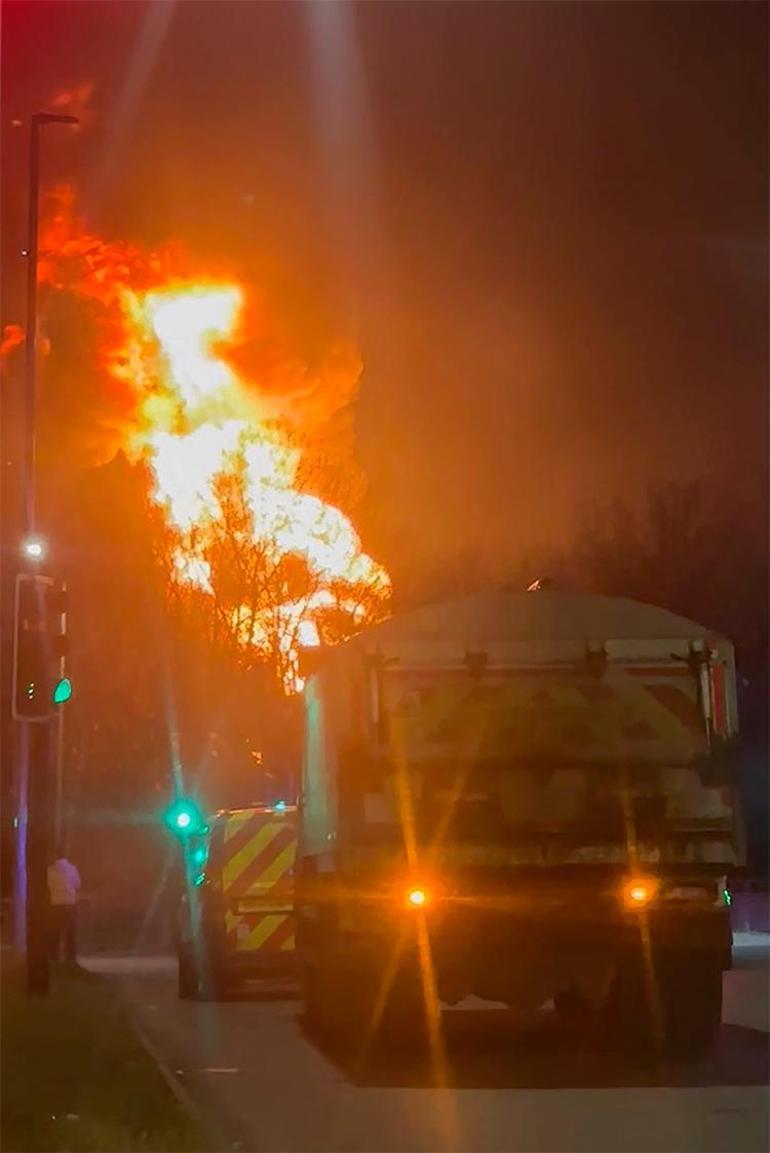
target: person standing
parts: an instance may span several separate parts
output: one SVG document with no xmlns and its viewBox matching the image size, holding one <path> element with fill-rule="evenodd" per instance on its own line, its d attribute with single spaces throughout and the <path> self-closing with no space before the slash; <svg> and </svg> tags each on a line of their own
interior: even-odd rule
<svg viewBox="0 0 770 1153">
<path fill-rule="evenodd" d="M 49 866 L 47 875 L 50 905 L 52 958 L 59 959 L 62 942 L 66 961 L 72 962 L 76 961 L 76 910 L 81 881 L 77 868 L 67 858 L 62 847 L 57 847 L 54 859 Z"/>
</svg>

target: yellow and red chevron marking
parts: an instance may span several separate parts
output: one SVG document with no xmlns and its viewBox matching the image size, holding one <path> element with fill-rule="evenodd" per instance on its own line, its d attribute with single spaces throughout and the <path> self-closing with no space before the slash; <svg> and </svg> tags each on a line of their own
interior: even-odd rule
<svg viewBox="0 0 770 1153">
<path fill-rule="evenodd" d="M 285 953 L 293 951 L 295 947 L 294 926 L 293 914 L 283 912 L 265 913 L 244 913 L 236 914 L 227 912 L 226 917 L 226 933 L 232 948 L 239 952 L 248 952 Z"/>
<path fill-rule="evenodd" d="M 603 681 L 546 670 L 518 670 L 477 684 L 467 677 L 440 677 L 422 685 L 414 677 L 402 684 L 400 695 L 393 701 L 392 715 L 397 719 L 403 744 L 450 745 L 460 739 L 488 747 L 498 745 L 521 752 L 558 748 L 564 745 L 605 756 L 655 748 L 658 756 L 691 757 L 705 742 L 705 728 L 698 701 L 696 682 L 686 667 L 653 666 L 645 667 L 612 667 Z"/>
<path fill-rule="evenodd" d="M 627 674 L 639 683 L 643 682 L 644 691 L 660 706 L 674 718 L 678 724 L 695 736 L 702 737 L 705 733 L 704 723 L 699 704 L 695 679 L 688 669 L 651 667 L 653 668 L 634 668 L 627 670 Z"/>
<path fill-rule="evenodd" d="M 293 884 L 293 867 L 296 854 L 296 834 L 293 821 L 259 813 L 228 819 L 224 834 L 222 873 L 222 889 L 225 900 L 229 901 L 248 895 L 254 897 L 278 896 L 283 893 L 290 897 Z"/>
</svg>

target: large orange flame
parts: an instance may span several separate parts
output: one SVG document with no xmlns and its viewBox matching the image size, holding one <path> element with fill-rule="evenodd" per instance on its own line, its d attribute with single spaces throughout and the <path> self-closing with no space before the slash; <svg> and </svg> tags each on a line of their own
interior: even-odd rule
<svg viewBox="0 0 770 1153">
<path fill-rule="evenodd" d="M 173 254 L 148 255 L 129 245 L 109 244 L 72 226 L 72 200 L 62 188 L 57 194 L 41 250 L 40 279 L 99 302 L 105 307 L 104 352 L 108 371 L 136 397 L 136 411 L 123 447 L 148 463 L 152 480 L 151 497 L 163 511 L 174 538 L 173 580 L 213 595 L 217 592 L 211 557 L 225 520 L 224 496 L 235 483 L 244 512 L 231 544 L 257 548 L 273 576 L 273 588 L 246 606 L 230 604 L 233 626 L 240 642 L 274 658 L 286 689 L 298 688 L 297 646 L 319 644 L 324 613 L 341 610 L 353 628 L 383 612 L 391 586 L 386 571 L 366 553 L 348 515 L 297 484 L 302 452 L 284 418 L 280 398 L 237 369 L 235 351 L 248 335 L 242 330 L 247 293 L 243 285 L 203 277 L 176 279 L 171 273 Z M 299 583 L 286 575 L 286 563 L 291 557 L 303 567 Z"/>
</svg>

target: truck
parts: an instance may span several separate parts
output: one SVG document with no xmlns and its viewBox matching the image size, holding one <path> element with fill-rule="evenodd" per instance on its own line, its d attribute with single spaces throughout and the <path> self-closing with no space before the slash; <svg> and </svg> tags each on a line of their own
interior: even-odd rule
<svg viewBox="0 0 770 1153">
<path fill-rule="evenodd" d="M 722 974 L 732 964 L 728 876 L 743 863 L 743 836 L 729 769 L 737 721 L 734 651 L 727 638 L 669 611 L 628 599 L 554 591 L 540 585 L 534 591 L 485 594 L 422 607 L 390 618 L 316 658 L 304 684 L 304 743 L 295 885 L 297 967 L 308 1018 L 316 1027 L 359 1046 L 391 1027 L 430 1038 L 440 1024 L 441 1009 L 472 995 L 529 1013 L 551 1002 L 567 1027 L 596 1027 L 619 1043 L 697 1055 L 712 1046 L 721 1024 Z"/>
</svg>

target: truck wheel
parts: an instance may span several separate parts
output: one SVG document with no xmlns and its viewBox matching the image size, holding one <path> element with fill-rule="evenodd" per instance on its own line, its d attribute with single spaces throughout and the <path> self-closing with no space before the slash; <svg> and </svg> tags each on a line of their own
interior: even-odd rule
<svg viewBox="0 0 770 1153">
<path fill-rule="evenodd" d="M 664 965 L 661 975 L 661 997 L 666 1024 L 667 1048 L 672 1055 L 695 1058 L 705 1055 L 712 1049 L 718 1039 L 721 1027 L 723 986 L 721 966 L 715 958 L 694 955 L 679 958 Z"/>
<path fill-rule="evenodd" d="M 652 1003 L 650 982 L 639 958 L 626 958 L 620 962 L 612 982 L 603 1015 L 606 1035 L 611 1045 L 630 1055 L 646 1055 L 655 1049 L 662 1050 L 665 1046 L 664 1021 L 659 999 L 656 1004 Z"/>
<path fill-rule="evenodd" d="M 314 966 L 304 963 L 300 966 L 300 986 L 307 1023 L 313 1031 L 324 1032 L 324 1009 L 323 992 L 317 970 Z"/>
<path fill-rule="evenodd" d="M 554 998 L 554 1008 L 563 1030 L 571 1035 L 582 1034 L 589 1030 L 594 1021 L 594 1013 L 590 1004 L 580 990 L 572 986 L 558 991 Z"/>
<path fill-rule="evenodd" d="M 693 954 L 674 957 L 658 957 L 654 962 L 654 980 L 652 985 L 645 975 L 640 961 L 621 965 L 613 983 L 608 1005 L 608 1022 L 611 1038 L 626 1050 L 646 1052 L 656 1049 L 667 1056 L 695 1058 L 706 1054 L 716 1042 L 721 1026 L 722 1004 L 722 970 L 717 958 Z"/>
<path fill-rule="evenodd" d="M 362 1000 L 355 986 L 350 983 L 345 984 L 327 966 L 304 963 L 301 968 L 300 979 L 306 1017 L 311 1030 L 324 1042 L 346 1055 L 359 1052 L 365 1038 L 366 1023 L 362 1009 Z"/>
<path fill-rule="evenodd" d="M 430 1046 L 432 1038 L 440 1027 L 441 1016 L 439 1002 L 426 1006 L 420 974 L 406 974 L 396 981 L 384 1009 L 377 1038 L 388 1047 L 421 1051 Z"/>
</svg>

